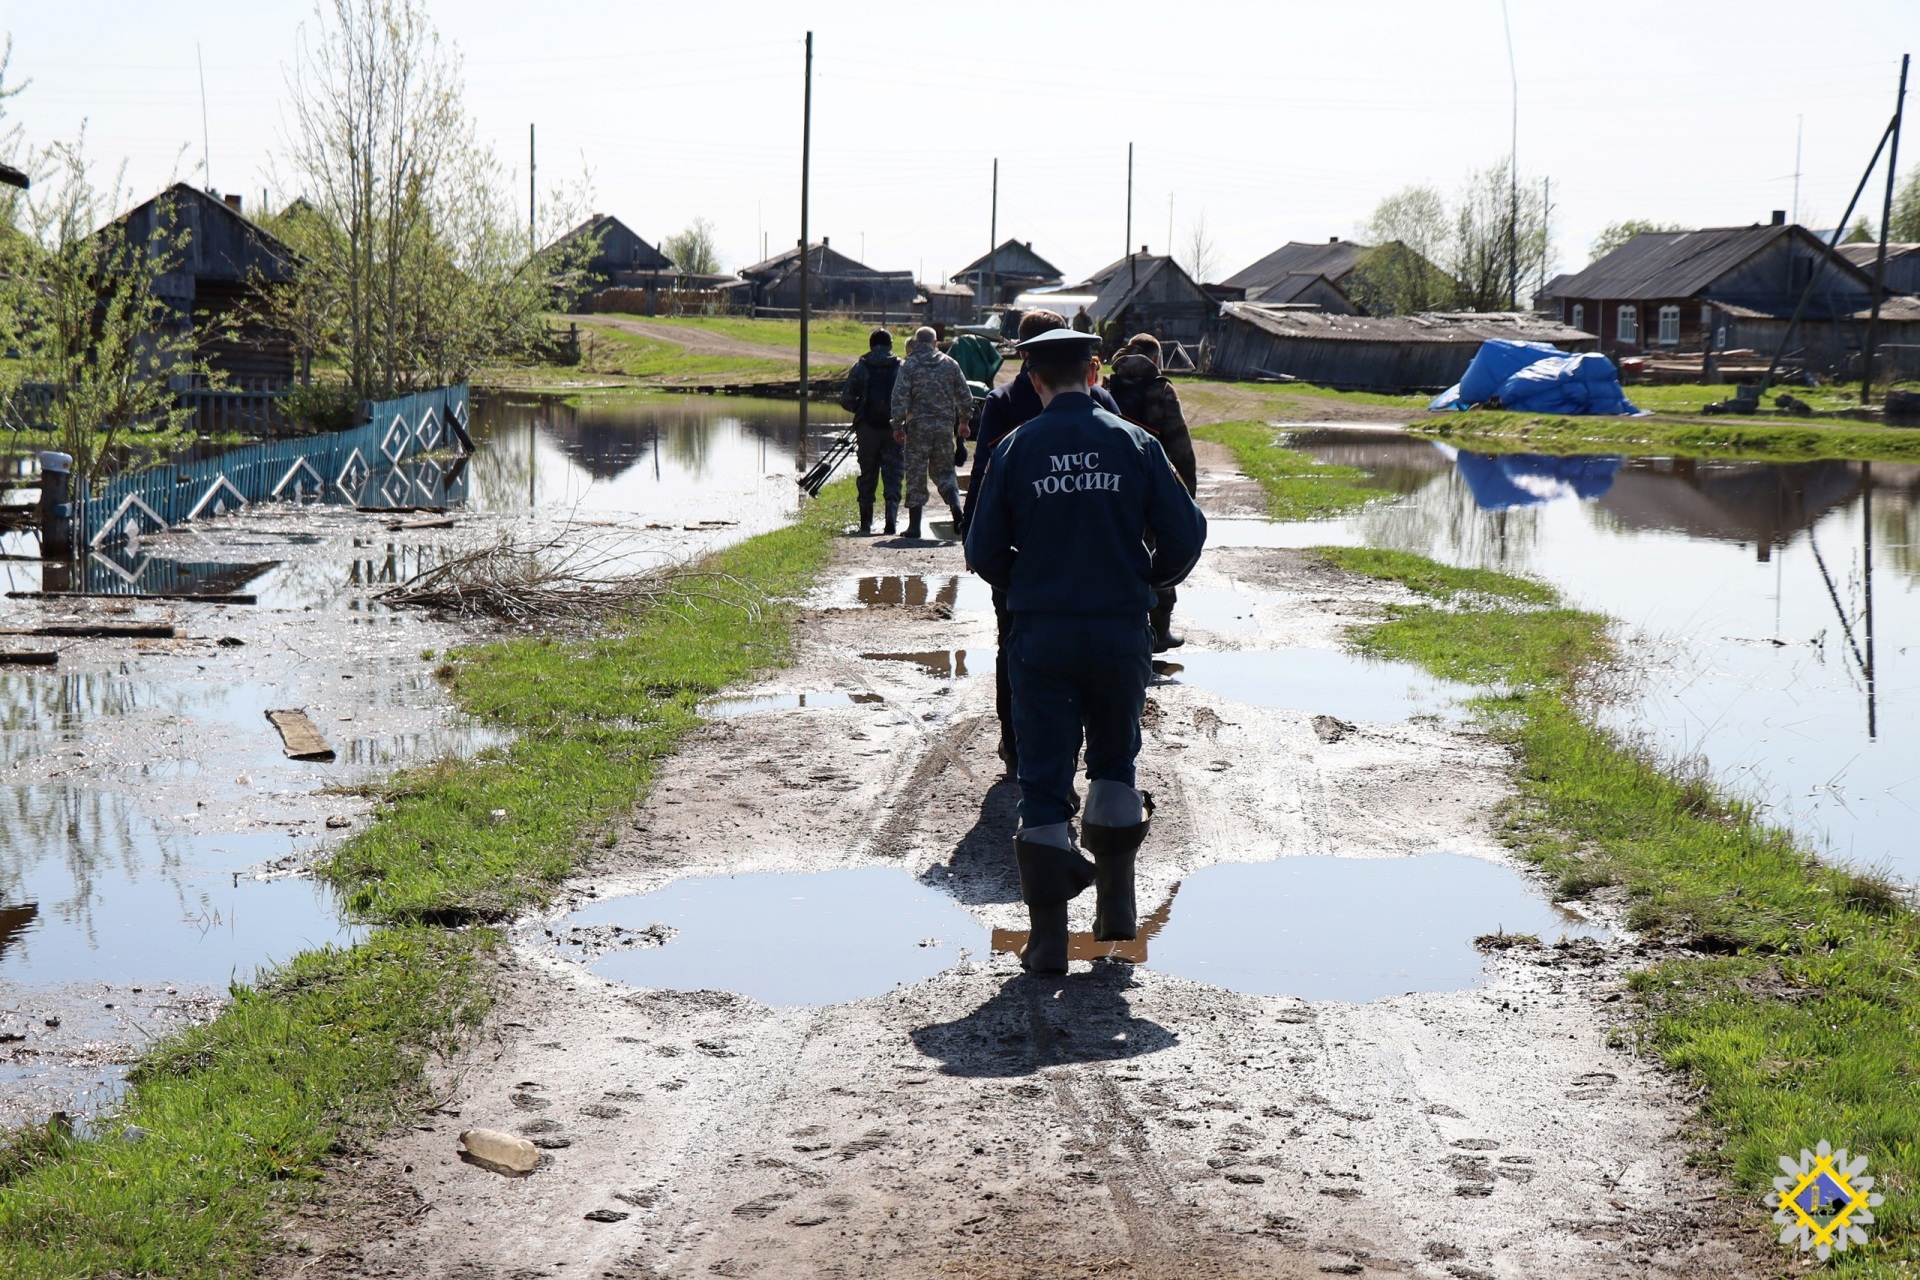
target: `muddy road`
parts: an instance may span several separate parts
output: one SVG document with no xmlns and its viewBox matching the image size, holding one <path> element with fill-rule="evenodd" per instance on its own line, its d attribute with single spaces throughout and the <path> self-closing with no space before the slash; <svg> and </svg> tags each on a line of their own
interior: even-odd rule
<svg viewBox="0 0 1920 1280">
<path fill-rule="evenodd" d="M 1570 941 L 1473 957 L 1466 979 L 1373 958 L 1409 930 L 1434 933 L 1433 955 L 1471 950 L 1480 890 L 1393 905 L 1392 876 L 1439 855 L 1545 900 L 1497 842 L 1493 813 L 1508 787 L 1504 752 L 1454 717 L 1299 706 L 1168 667 L 1150 693 L 1140 782 L 1161 806 L 1141 860 L 1141 906 L 1164 929 L 1141 946 L 1146 963 L 1087 959 L 1063 980 L 1024 977 L 1010 951 L 1025 924 L 1011 855 L 1015 793 L 993 754 L 992 616 L 951 543 L 848 538 L 807 611 L 794 662 L 691 738 L 613 846 L 596 853 L 549 916 L 517 925 L 502 1000 L 482 1040 L 441 1080 L 445 1104 L 369 1156 L 341 1164 L 326 1194 L 293 1223 L 272 1274 L 291 1276 L 1142 1276 L 1707 1277 L 1773 1273 L 1764 1221 L 1687 1168 L 1678 1135 L 1691 1110 L 1666 1079 L 1608 1039 L 1625 1017 L 1621 975 L 1646 956 L 1611 920 L 1570 921 Z M 1187 588 L 1190 668 L 1338 650 L 1342 628 L 1402 597 L 1291 551 L 1215 546 Z M 547 1148 L 536 1173 L 513 1181 L 458 1160 L 456 1135 L 476 1126 L 526 1133 Z M 1339 869 L 1344 898 L 1209 894 L 1204 885 L 1259 870 Z M 856 871 L 861 885 L 797 910 L 807 926 L 771 951 L 757 946 L 769 901 Z M 1256 514 L 1257 494 L 1218 454 L 1203 451 L 1203 503 L 1213 515 Z M 950 914 L 921 948 L 947 957 L 917 968 L 887 942 L 932 910 Z M 668 918 L 668 893 L 711 885 L 713 910 Z M 701 945 L 681 979 L 646 983 L 649 966 Z M 824 1004 L 804 995 L 846 981 L 864 989 Z M 1075 905 L 1074 929 L 1090 928 L 1090 894 Z M 749 904 L 727 886 L 775 886 Z"/>
</svg>

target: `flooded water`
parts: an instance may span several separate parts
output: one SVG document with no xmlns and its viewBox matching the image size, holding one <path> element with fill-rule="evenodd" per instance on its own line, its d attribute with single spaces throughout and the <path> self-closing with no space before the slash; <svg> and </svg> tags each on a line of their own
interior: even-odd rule
<svg viewBox="0 0 1920 1280">
<path fill-rule="evenodd" d="M 1477 692 L 1472 686 L 1436 679 L 1412 664 L 1374 660 L 1343 652 L 1313 649 L 1202 651 L 1190 645 L 1160 656 L 1154 671 L 1165 681 L 1198 686 L 1225 698 L 1250 705 L 1304 711 L 1362 721 L 1401 722 L 1417 716 L 1460 717 L 1459 701 Z"/>
<path fill-rule="evenodd" d="M 1129 943 L 1099 943 L 1083 932 L 1071 935 L 1070 955 L 1077 960 L 1118 959 L 1239 992 L 1355 1002 L 1414 992 L 1467 989 L 1485 981 L 1485 961 L 1475 938 L 1500 933 L 1530 935 L 1546 946 L 1569 937 L 1605 937 L 1604 931 L 1549 905 L 1523 874 L 1479 859 L 1433 853 L 1413 858 L 1370 859 L 1298 857 L 1257 864 L 1221 864 L 1203 869 L 1174 887 L 1163 902 L 1144 906 L 1139 939 Z M 604 978 L 653 989 L 734 991 L 770 1005 L 829 1004 L 871 996 L 932 975 L 985 950 L 1016 953 L 1026 942 L 1025 930 L 985 930 L 947 895 L 889 867 L 692 879 L 643 896 L 607 899 L 570 914 L 551 928 L 556 947 Z"/>
<path fill-rule="evenodd" d="M 757 874 L 684 880 L 647 895 L 601 901 L 564 918 L 552 931 L 563 953 L 611 947 L 590 961 L 591 970 L 604 978 L 650 988 L 733 991 L 770 1005 L 831 1004 L 882 994 L 896 986 L 925 979 L 987 949 L 989 933 L 948 895 L 924 886 L 900 869 L 878 867 L 791 874 Z"/>
<path fill-rule="evenodd" d="M 863 659 L 880 662 L 898 662 L 911 664 L 919 668 L 926 674 L 939 678 L 969 678 L 969 649 L 913 652 L 877 652 L 860 654 Z M 992 671 L 995 650 L 990 646 L 984 649 L 975 648 L 972 652 L 973 672 Z"/>
<path fill-rule="evenodd" d="M 1607 710 L 1611 725 L 1648 738 L 1669 757 L 1703 756 L 1716 776 L 1832 858 L 1885 867 L 1920 881 L 1920 849 L 1910 837 L 1920 806 L 1920 624 L 1920 465 L 1841 462 L 1771 464 L 1660 457 L 1557 458 L 1534 455 L 1488 457 L 1390 433 L 1318 430 L 1298 434 L 1295 441 L 1323 461 L 1357 466 L 1403 495 L 1398 501 L 1332 522 L 1266 526 L 1255 545 L 1371 544 L 1417 552 L 1446 562 L 1537 575 L 1559 586 L 1573 602 L 1620 619 L 1630 636 L 1646 636 L 1644 677 L 1633 694 Z"/>
<path fill-rule="evenodd" d="M 176 624 L 181 641 L 26 639 L 15 644 L 62 652 L 54 669 L 0 668 L 0 1014 L 36 1009 L 19 1072 L 1 1063 L 0 1112 L 10 1118 L 91 1100 L 118 1075 L 100 1064 L 97 1050 L 152 1022 L 151 992 L 206 1009 L 228 985 L 301 950 L 359 936 L 304 867 L 352 828 L 330 829 L 323 816 L 365 804 L 326 796 L 408 764 L 475 752 L 505 738 L 453 711 L 434 672 L 435 655 L 467 630 L 378 603 L 377 594 L 496 529 L 545 528 L 564 518 L 628 536 L 640 562 L 685 558 L 789 521 L 796 506 L 797 404 L 679 397 L 618 397 L 579 404 L 517 396 L 476 404 L 476 455 L 448 466 L 430 459 L 372 477 L 367 501 L 447 506 L 447 513 L 357 513 L 346 504 L 270 504 L 102 550 L 70 572 L 29 559 L 0 560 L 6 590 L 253 598 L 257 602 L 0 600 L 0 627 L 27 627 L 63 619 Z M 338 754 L 331 764 L 287 760 L 266 711 L 302 708 Z M 718 714 L 741 714 L 761 705 L 820 705 L 829 693 L 723 704 Z M 0 552 L 19 558 L 38 553 L 32 535 L 0 536 Z M 104 1006 L 134 1022 L 90 1023 Z M 56 1013 L 63 1029 L 42 1026 L 39 1012 Z"/>
</svg>

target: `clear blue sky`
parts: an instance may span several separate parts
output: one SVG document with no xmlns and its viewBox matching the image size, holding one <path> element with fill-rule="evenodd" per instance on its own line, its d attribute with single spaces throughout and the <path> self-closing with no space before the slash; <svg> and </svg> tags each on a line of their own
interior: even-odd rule
<svg viewBox="0 0 1920 1280">
<path fill-rule="evenodd" d="M 1166 247 L 1170 193 L 1177 239 L 1204 209 L 1226 275 L 1284 240 L 1351 236 L 1381 196 L 1412 182 L 1453 190 L 1469 170 L 1502 158 L 1509 145 L 1509 79 L 1499 0 L 1267 0 L 1263 2 L 939 4 L 430 0 L 435 20 L 465 55 L 470 108 L 523 185 L 527 122 L 539 123 L 542 178 L 590 167 L 598 205 L 653 240 L 701 215 L 714 221 L 728 266 L 757 259 L 762 230 L 776 248 L 797 237 L 802 33 L 816 31 L 814 231 L 878 267 L 946 274 L 987 248 L 990 162 L 1001 158 L 1000 223 L 1075 277 L 1123 253 L 1126 142 L 1136 143 L 1134 242 Z M 1698 225 L 1748 224 L 1792 203 L 1796 118 L 1805 117 L 1801 221 L 1837 218 L 1891 108 L 1900 53 L 1920 49 L 1920 3 L 1910 0 L 1616 2 L 1605 6 L 1509 0 L 1519 81 L 1521 173 L 1551 179 L 1560 265 L 1580 266 L 1599 227 L 1627 216 Z M 13 77 L 34 82 L 12 107 L 33 142 L 71 136 L 86 119 L 91 153 L 107 170 L 124 158 L 130 185 L 144 196 L 175 173 L 197 181 L 204 154 L 196 42 L 205 66 L 211 185 L 258 201 L 280 133 L 285 68 L 312 8 L 299 0 L 7 0 L 0 22 L 14 37 Z M 1920 128 L 1905 153 L 1920 164 Z"/>
</svg>

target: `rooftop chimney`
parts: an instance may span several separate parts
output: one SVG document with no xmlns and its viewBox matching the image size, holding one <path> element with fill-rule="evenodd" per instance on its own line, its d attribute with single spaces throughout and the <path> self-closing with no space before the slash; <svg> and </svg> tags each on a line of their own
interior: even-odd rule
<svg viewBox="0 0 1920 1280">
<path fill-rule="evenodd" d="M 1332 244 L 1339 243 L 1341 239 L 1337 236 L 1329 236 L 1329 243 Z"/>
<path fill-rule="evenodd" d="M 830 242 L 830 238 L 823 235 L 821 242 L 823 249 L 829 246 Z"/>
<path fill-rule="evenodd" d="M 1140 253 L 1143 255 L 1148 255 L 1149 251 L 1148 245 L 1142 244 L 1140 248 Z"/>
<path fill-rule="evenodd" d="M 1776 209 L 1771 212 L 1771 225 L 1777 226 L 1781 226 L 1785 225 L 1786 219 L 1786 211 Z"/>
<path fill-rule="evenodd" d="M 223 201 L 226 205 L 237 213 L 242 210 L 242 196 L 237 193 L 229 193 L 222 197 Z"/>
</svg>

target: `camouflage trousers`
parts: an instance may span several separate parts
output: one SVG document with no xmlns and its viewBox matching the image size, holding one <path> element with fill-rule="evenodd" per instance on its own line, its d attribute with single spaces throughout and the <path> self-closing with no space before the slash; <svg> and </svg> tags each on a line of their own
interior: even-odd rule
<svg viewBox="0 0 1920 1280">
<path fill-rule="evenodd" d="M 929 429 L 916 423 L 907 427 L 905 447 L 905 470 L 907 482 L 905 504 L 909 509 L 923 507 L 928 500 L 929 479 L 949 506 L 959 506 L 959 492 L 954 468 L 955 436 L 952 428 Z"/>
</svg>

